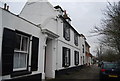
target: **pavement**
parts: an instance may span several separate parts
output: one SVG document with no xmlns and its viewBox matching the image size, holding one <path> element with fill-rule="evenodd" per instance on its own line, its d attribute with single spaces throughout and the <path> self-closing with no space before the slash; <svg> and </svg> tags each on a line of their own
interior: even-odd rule
<svg viewBox="0 0 120 81">
<path fill-rule="evenodd" d="M 47 80 L 48 81 L 99 81 L 99 72 L 100 68 L 95 64 L 96 65 L 87 66 L 81 69 L 77 70 L 76 71 L 61 75 L 57 76 L 56 77 L 55 79 Z"/>
</svg>

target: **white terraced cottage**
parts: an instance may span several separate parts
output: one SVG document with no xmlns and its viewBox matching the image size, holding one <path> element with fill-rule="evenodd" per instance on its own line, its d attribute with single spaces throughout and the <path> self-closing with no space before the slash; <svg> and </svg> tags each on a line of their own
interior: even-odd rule
<svg viewBox="0 0 120 81">
<path fill-rule="evenodd" d="M 0 20 L 1 18 L 0 25 L 0 69 L 0 80 L 5 81 L 7 80 L 12 81 L 22 79 L 35 79 L 39 81 L 42 79 L 49 78 L 55 78 L 55 75 L 77 68 L 79 68 L 83 65 L 87 63 L 86 61 L 86 57 L 85 52 L 86 51 L 85 47 L 85 43 L 86 39 L 84 35 L 77 32 L 71 24 L 71 20 L 67 15 L 66 11 L 62 11 L 64 10 L 59 6 L 57 6 L 53 7 L 49 2 L 30 2 L 28 1 L 19 15 L 16 15 L 12 13 L 5 8 L 0 8 Z"/>
</svg>

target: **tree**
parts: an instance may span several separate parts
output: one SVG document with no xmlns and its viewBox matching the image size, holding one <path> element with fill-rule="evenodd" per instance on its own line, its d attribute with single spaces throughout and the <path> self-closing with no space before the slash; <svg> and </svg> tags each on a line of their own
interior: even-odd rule
<svg viewBox="0 0 120 81">
<path fill-rule="evenodd" d="M 96 54 L 97 52 L 96 56 L 97 54 L 97 59 L 100 61 L 106 61 L 110 62 L 117 61 L 120 59 L 120 55 L 116 53 L 116 50 L 115 50 L 110 47 L 105 46 L 101 45 L 100 44 L 97 48 L 96 46 Z"/>
<path fill-rule="evenodd" d="M 103 48 L 102 45 L 98 45 L 100 46 L 97 46 L 95 50 L 97 58 L 99 61 L 102 61 L 102 57 L 101 56 L 103 52 Z"/>
<path fill-rule="evenodd" d="M 103 36 L 101 40 L 100 38 L 101 43 L 107 46 L 111 47 L 116 50 L 116 54 L 117 52 L 120 56 L 120 2 L 118 2 L 114 3 L 116 2 L 112 3 L 108 2 L 108 4 L 107 8 L 104 13 L 105 17 L 102 21 L 100 28 L 99 26 L 95 26 L 93 32 L 97 34 L 98 35 L 102 35 Z"/>
<path fill-rule="evenodd" d="M 119 60 L 120 56 L 117 54 L 115 54 L 115 51 L 110 49 L 106 49 L 108 50 L 105 50 L 101 56 L 101 60 L 110 62 L 117 61 Z"/>
</svg>

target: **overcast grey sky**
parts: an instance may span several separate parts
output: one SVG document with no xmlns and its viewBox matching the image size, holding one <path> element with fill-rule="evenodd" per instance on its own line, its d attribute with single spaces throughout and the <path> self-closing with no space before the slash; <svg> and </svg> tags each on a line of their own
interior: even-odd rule
<svg viewBox="0 0 120 81">
<path fill-rule="evenodd" d="M 103 10 L 105 10 L 106 9 L 107 1 L 110 1 L 108 0 L 49 0 L 50 2 L 53 6 L 60 5 L 63 9 L 67 11 L 68 14 L 72 20 L 72 26 L 80 33 L 85 35 L 87 39 L 87 42 L 90 44 L 91 48 L 91 52 L 94 56 L 95 55 L 93 51 L 94 51 L 94 50 L 97 45 L 97 38 L 99 37 L 88 37 L 91 35 L 90 31 L 92 30 L 95 25 L 100 25 L 100 21 L 103 17 L 104 19 Z M 24 7 L 25 3 L 27 0 L 16 0 L 17 1 L 20 1 L 16 3 L 14 2 L 12 2 L 13 1 L 15 1 L 15 0 L 8 0 L 6 1 L 11 1 L 10 3 L 6 2 L 10 5 L 10 11 L 12 11 L 14 13 L 19 14 L 19 13 L 22 9 Z M 111 1 L 117 1 L 119 0 L 109 0 Z M 0 3 L 0 5 L 2 5 L 5 3 Z M 42 1 L 44 0 L 39 0 Z"/>
</svg>

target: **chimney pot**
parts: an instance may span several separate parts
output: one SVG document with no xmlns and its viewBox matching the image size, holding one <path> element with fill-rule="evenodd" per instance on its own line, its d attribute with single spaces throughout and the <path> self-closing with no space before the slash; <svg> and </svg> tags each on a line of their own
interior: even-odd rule
<svg viewBox="0 0 120 81">
<path fill-rule="evenodd" d="M 6 10 L 10 11 L 9 10 L 9 7 L 8 5 Z"/>
<path fill-rule="evenodd" d="M 66 10 L 64 10 L 64 16 L 63 14 L 64 18 L 68 18 L 68 16 L 66 12 Z"/>
<path fill-rule="evenodd" d="M 4 7 L 5 11 L 6 9 L 7 4 L 5 2 Z"/>
</svg>

